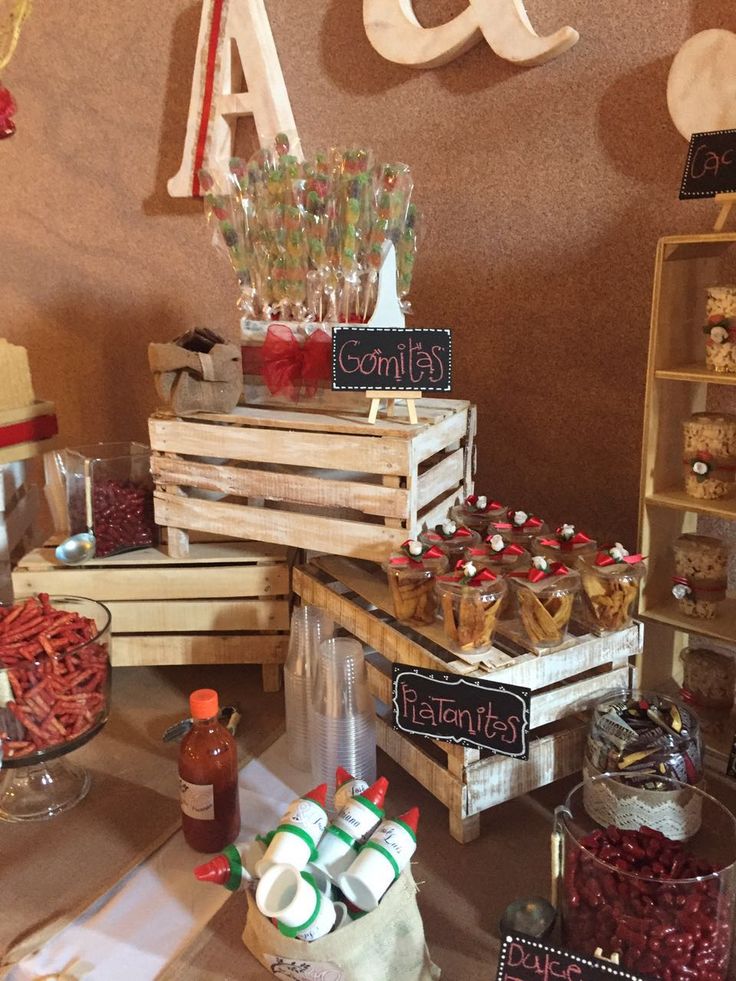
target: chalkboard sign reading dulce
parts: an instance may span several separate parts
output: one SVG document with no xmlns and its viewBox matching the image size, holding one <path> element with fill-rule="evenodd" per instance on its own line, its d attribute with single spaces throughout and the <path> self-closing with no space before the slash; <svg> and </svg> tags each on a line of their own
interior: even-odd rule
<svg viewBox="0 0 736 981">
<path fill-rule="evenodd" d="M 641 975 L 635 975 L 616 965 L 609 962 L 564 951 L 532 938 L 513 934 L 503 936 L 496 981 L 605 981 L 651 981 Z"/>
<path fill-rule="evenodd" d="M 679 196 L 682 199 L 714 197 L 718 193 L 736 193 L 736 129 L 730 129 L 693 134 L 691 138 Z"/>
<path fill-rule="evenodd" d="M 398 731 L 454 743 L 524 760 L 528 759 L 528 744 L 530 689 L 403 665 L 393 664 L 393 725 Z"/>
<path fill-rule="evenodd" d="M 451 390 L 452 359 L 451 354 L 451 331 L 447 329 L 423 328 L 385 328 L 347 325 L 332 327 L 333 353 L 333 390 L 430 392 Z"/>
</svg>

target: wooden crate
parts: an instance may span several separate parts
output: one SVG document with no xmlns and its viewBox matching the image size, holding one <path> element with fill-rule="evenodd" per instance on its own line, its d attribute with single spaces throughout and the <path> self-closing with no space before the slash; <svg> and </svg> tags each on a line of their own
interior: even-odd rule
<svg viewBox="0 0 736 981">
<path fill-rule="evenodd" d="M 475 410 L 468 402 L 423 398 L 419 403 L 419 425 L 410 425 L 399 418 L 368 424 L 366 413 L 323 414 L 278 408 L 241 408 L 228 415 L 199 413 L 180 418 L 159 412 L 152 416 L 149 425 L 157 523 L 168 530 L 170 554 L 186 554 L 189 529 L 253 539 L 322 552 L 377 559 L 427 525 L 439 523 L 454 502 L 472 491 L 474 460 Z M 204 499 L 191 495 L 202 491 L 222 495 L 221 500 Z M 226 459 L 212 461 L 213 452 Z"/>
<path fill-rule="evenodd" d="M 371 690 L 384 706 L 377 719 L 378 745 L 448 807 L 451 836 L 463 843 L 479 836 L 481 811 L 580 770 L 587 727 L 585 709 L 603 690 L 635 683 L 634 660 L 641 649 L 642 631 L 639 624 L 607 637 L 595 638 L 573 623 L 568 643 L 554 651 L 539 657 L 502 636 L 496 640 L 495 652 L 508 655 L 512 661 L 501 669 L 482 671 L 463 664 L 445 646 L 441 625 L 408 629 L 393 618 L 391 601 L 383 573 L 377 565 L 334 556 L 318 558 L 294 570 L 293 589 L 305 602 L 325 608 L 337 623 L 365 643 L 373 651 L 367 656 Z M 391 728 L 391 661 L 506 682 L 531 688 L 530 749 L 528 762 L 443 742 L 408 736 Z"/>
<path fill-rule="evenodd" d="M 264 690 L 275 691 L 280 687 L 280 666 L 285 660 L 289 627 L 289 569 L 284 548 L 250 542 L 219 541 L 192 544 L 187 559 L 173 559 L 162 549 L 151 548 L 91 561 L 81 567 L 68 567 L 57 562 L 52 543 L 25 554 L 12 576 L 16 595 L 43 592 L 59 595 L 79 595 L 103 601 L 111 611 L 113 631 L 112 659 L 115 666 L 245 663 L 262 664 Z"/>
<path fill-rule="evenodd" d="M 39 492 L 38 487 L 27 482 L 27 464 L 20 460 L 15 462 L 0 464 L 0 602 L 8 604 L 13 602 L 12 565 L 34 544 L 33 533 L 39 510 Z"/>
</svg>

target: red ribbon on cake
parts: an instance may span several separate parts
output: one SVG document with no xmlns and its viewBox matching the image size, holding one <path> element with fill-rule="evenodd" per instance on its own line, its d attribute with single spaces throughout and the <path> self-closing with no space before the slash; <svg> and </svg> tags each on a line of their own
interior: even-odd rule
<svg viewBox="0 0 736 981">
<path fill-rule="evenodd" d="M 298 341 L 288 324 L 276 323 L 268 326 L 264 343 L 260 348 L 246 347 L 241 348 L 244 374 L 261 374 L 272 396 L 284 393 L 293 401 L 297 401 L 302 390 L 307 397 L 314 397 L 321 381 L 329 381 L 331 377 L 332 340 L 323 328 L 316 328 L 302 344 Z"/>
</svg>

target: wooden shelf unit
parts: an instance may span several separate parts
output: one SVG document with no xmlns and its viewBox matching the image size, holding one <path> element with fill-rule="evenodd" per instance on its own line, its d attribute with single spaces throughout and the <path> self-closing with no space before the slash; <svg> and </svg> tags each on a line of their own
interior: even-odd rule
<svg viewBox="0 0 736 981">
<path fill-rule="evenodd" d="M 588 725 L 586 710 L 607 690 L 636 685 L 636 658 L 641 649 L 641 625 L 637 623 L 620 632 L 596 638 L 573 622 L 566 644 L 539 656 L 518 645 L 510 635 L 498 634 L 493 645 L 496 651 L 508 655 L 512 660 L 500 669 L 467 671 L 446 644 L 441 626 L 409 627 L 396 622 L 385 575 L 377 564 L 336 556 L 320 556 L 294 570 L 293 589 L 303 602 L 323 607 L 334 621 L 372 649 L 368 656 L 368 675 L 372 693 L 383 706 L 377 715 L 377 743 L 448 808 L 450 833 L 458 842 L 469 842 L 480 834 L 480 813 L 486 809 L 581 770 Z M 531 688 L 529 759 L 525 761 L 394 731 L 391 717 L 391 661 Z"/>
<path fill-rule="evenodd" d="M 683 533 L 697 531 L 699 516 L 736 521 L 736 499 L 699 500 L 684 493 L 682 424 L 692 413 L 707 410 L 709 386 L 736 386 L 736 375 L 717 374 L 705 368 L 705 290 L 709 286 L 736 281 L 736 232 L 684 236 L 668 236 L 659 240 L 656 254 L 644 418 L 639 521 L 639 548 L 648 558 L 648 573 L 640 599 L 640 615 L 646 622 L 645 640 L 641 666 L 642 685 L 652 687 L 663 685 L 678 674 L 677 655 L 691 633 L 736 646 L 736 600 L 727 601 L 716 620 L 701 620 L 681 615 L 671 594 L 673 568 L 672 543 Z"/>
</svg>

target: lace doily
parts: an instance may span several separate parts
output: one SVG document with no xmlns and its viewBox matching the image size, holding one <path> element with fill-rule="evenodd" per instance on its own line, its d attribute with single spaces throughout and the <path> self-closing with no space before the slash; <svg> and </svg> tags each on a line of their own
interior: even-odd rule
<svg viewBox="0 0 736 981">
<path fill-rule="evenodd" d="M 603 827 L 614 825 L 623 830 L 637 830 L 643 825 L 659 831 L 672 840 L 686 840 L 695 835 L 700 828 L 702 819 L 702 799 L 700 795 L 686 790 L 672 792 L 668 791 L 653 791 L 630 787 L 615 781 L 593 781 L 586 779 L 597 774 L 587 766 L 583 771 L 586 781 L 583 790 L 583 803 L 588 815 Z"/>
</svg>

